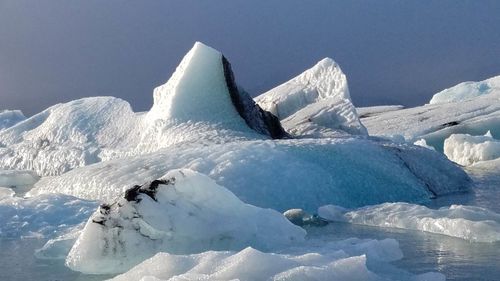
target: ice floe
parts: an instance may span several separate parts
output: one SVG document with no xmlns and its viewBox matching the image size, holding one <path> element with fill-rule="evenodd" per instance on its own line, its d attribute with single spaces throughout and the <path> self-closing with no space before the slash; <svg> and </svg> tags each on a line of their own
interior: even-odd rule
<svg viewBox="0 0 500 281">
<path fill-rule="evenodd" d="M 444 153 L 449 159 L 459 164 L 467 166 L 482 161 L 493 160 L 500 157 L 500 140 L 497 140 L 492 137 L 489 131 L 483 136 L 472 136 L 468 134 L 453 134 L 444 141 Z"/>
<path fill-rule="evenodd" d="M 474 242 L 493 242 L 500 241 L 500 214 L 488 210 L 484 208 L 474 206 L 454 205 L 437 209 L 431 209 L 425 206 L 405 203 L 385 203 L 380 205 L 368 206 L 353 210 L 331 205 L 323 206 L 318 209 L 318 214 L 325 219 L 332 221 L 346 222 L 355 224 L 416 230 L 445 235 L 459 238 Z"/>
</svg>

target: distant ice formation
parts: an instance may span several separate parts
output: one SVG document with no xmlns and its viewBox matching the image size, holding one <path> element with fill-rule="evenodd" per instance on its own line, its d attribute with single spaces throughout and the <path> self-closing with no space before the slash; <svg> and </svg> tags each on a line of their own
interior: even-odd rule
<svg viewBox="0 0 500 281">
<path fill-rule="evenodd" d="M 336 62 L 329 58 L 325 58 L 309 69 L 287 82 L 255 98 L 258 104 L 278 117 L 286 130 L 296 137 L 309 137 L 334 136 L 342 132 L 357 135 L 367 135 L 366 129 L 360 122 L 356 110 L 351 101 L 346 77 Z"/>
<path fill-rule="evenodd" d="M 444 103 L 453 102 L 459 102 L 476 98 L 477 97 L 491 93 L 500 92 L 500 76 L 496 76 L 479 82 L 463 82 L 457 85 L 437 93 L 432 97 L 429 103 L 432 104 Z"/>
<path fill-rule="evenodd" d="M 492 137 L 489 130 L 484 136 L 473 136 L 466 134 L 453 134 L 444 141 L 444 153 L 449 159 L 459 164 L 466 166 L 474 164 L 481 161 L 493 160 L 499 158 L 500 158 L 500 140 L 497 140 Z"/>
<path fill-rule="evenodd" d="M 495 213 L 486 209 L 480 207 L 457 205 L 453 205 L 435 210 L 419 205 L 404 203 L 385 203 L 380 205 L 368 206 L 353 210 L 346 209 L 341 207 L 330 205 L 319 207 L 318 214 L 326 220 L 345 222 L 355 224 L 416 230 L 445 235 L 459 238 L 474 242 L 495 242 L 500 241 L 500 214 Z"/>
</svg>

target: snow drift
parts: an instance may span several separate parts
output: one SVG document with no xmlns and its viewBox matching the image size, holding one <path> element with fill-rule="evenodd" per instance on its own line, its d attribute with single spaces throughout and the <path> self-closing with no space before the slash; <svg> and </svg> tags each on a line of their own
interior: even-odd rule
<svg viewBox="0 0 500 281">
<path fill-rule="evenodd" d="M 489 131 L 483 136 L 473 136 L 466 134 L 453 134 L 444 141 L 444 153 L 449 159 L 459 164 L 466 166 L 482 161 L 492 160 L 500 157 L 500 141 L 493 139 Z"/>
<path fill-rule="evenodd" d="M 450 236 L 459 238 L 474 242 L 493 242 L 500 241 L 500 214 L 495 213 L 484 208 L 472 206 L 453 205 L 435 210 L 419 205 L 404 203 L 385 203 L 379 205 L 369 206 L 354 210 L 350 210 L 340 207 L 331 205 L 323 206 L 318 210 L 318 214 L 325 219 L 332 221 L 349 222 L 349 223 L 383 227 L 388 227 L 417 230 Z"/>
<path fill-rule="evenodd" d="M 222 250 L 242 249 L 247 246 L 267 250 L 281 247 L 304 239 L 305 231 L 289 222 L 283 215 L 273 210 L 259 208 L 244 203 L 228 190 L 218 185 L 208 177 L 190 170 L 173 170 L 163 177 L 142 186 L 136 186 L 127 190 L 122 198 L 112 204 L 102 204 L 90 219 L 67 257 L 66 263 L 70 268 L 87 273 L 114 273 L 123 271 L 160 251 L 166 251 L 170 253 L 194 253 L 209 249 Z"/>
<path fill-rule="evenodd" d="M 287 82 L 255 98 L 258 104 L 278 117 L 286 130 L 296 136 L 331 136 L 343 131 L 350 134 L 367 135 L 366 129 L 360 122 L 355 109 L 351 101 L 346 77 L 336 62 L 329 58 L 325 58 L 308 70 Z"/>
</svg>

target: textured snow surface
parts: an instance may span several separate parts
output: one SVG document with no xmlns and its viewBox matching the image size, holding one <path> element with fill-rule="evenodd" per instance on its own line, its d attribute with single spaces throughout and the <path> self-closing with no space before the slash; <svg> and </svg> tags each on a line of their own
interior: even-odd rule
<svg viewBox="0 0 500 281">
<path fill-rule="evenodd" d="M 23 113 L 19 110 L 0 110 L 0 131 L 4 129 L 8 128 L 26 119 L 26 118 Z"/>
<path fill-rule="evenodd" d="M 220 251 L 212 251 L 189 255 L 174 255 L 166 253 L 160 253 L 136 266 L 129 271 L 112 279 L 114 281 L 145 280 L 273 280 L 353 280 L 359 281 L 366 280 L 426 280 L 445 280 L 444 275 L 437 273 L 428 273 L 416 276 L 408 274 L 402 272 L 393 279 L 379 276 L 367 268 L 367 261 L 387 262 L 400 259 L 402 255 L 397 241 L 391 239 L 379 240 L 362 240 L 354 238 L 347 240 L 329 243 L 309 253 L 310 249 L 303 252 L 299 250 L 293 253 L 285 254 L 265 253 L 249 247 L 238 252 Z"/>
<path fill-rule="evenodd" d="M 476 97 L 492 93 L 500 93 L 500 76 L 496 76 L 483 81 L 475 82 L 467 81 L 469 82 L 463 82 L 457 85 L 450 88 L 444 90 L 438 93 L 433 96 L 429 103 L 432 104 L 452 102 L 458 102 L 462 101 L 476 98 Z"/>
<path fill-rule="evenodd" d="M 313 213 L 320 205 L 333 204 L 349 207 L 355 207 L 391 201 L 423 202 L 436 195 L 468 190 L 470 183 L 468 176 L 458 167 L 441 154 L 424 148 L 411 145 L 351 138 L 349 139 L 319 139 L 247 141 L 205 146 L 180 145 L 159 151 L 157 153 L 108 161 L 76 169 L 57 177 L 44 178 L 36 184 L 29 194 L 53 193 L 58 192 L 83 198 L 108 201 L 120 196 L 125 188 L 159 178 L 171 169 L 188 168 L 208 175 L 221 185 L 226 187 L 242 200 L 253 205 L 284 211 L 297 207 Z"/>
<path fill-rule="evenodd" d="M 306 232 L 301 228 L 292 224 L 281 214 L 275 210 L 258 208 L 244 203 L 229 191 L 206 176 L 193 171 L 184 169 L 171 171 L 159 180 L 127 190 L 124 197 L 110 205 L 101 205 L 88 222 L 69 254 L 66 261 L 69 268 L 87 273 L 111 273 L 122 272 L 160 251 L 188 254 L 211 249 L 216 250 L 234 250 L 250 246 L 265 250 L 276 249 L 304 239 Z"/>
<path fill-rule="evenodd" d="M 490 130 L 493 137 L 500 139 L 500 92 L 491 92 L 490 94 L 480 96 L 470 100 L 465 100 L 458 102 L 453 102 L 436 104 L 432 104 L 406 109 L 386 111 L 372 115 L 368 115 L 360 120 L 366 126 L 370 135 L 386 137 L 391 137 L 397 135 L 401 135 L 409 142 L 414 142 L 420 139 L 425 139 L 428 145 L 431 145 L 439 151 L 443 151 L 443 146 L 444 140 L 452 134 L 462 134 L 481 135 Z"/>
<path fill-rule="evenodd" d="M 461 238 L 473 242 L 493 242 L 500 241 L 500 214 L 493 212 L 481 207 L 458 205 L 453 205 L 435 210 L 424 206 L 405 203 L 385 203 L 380 205 L 368 206 L 353 210 L 349 210 L 341 207 L 331 205 L 323 206 L 318 209 L 318 214 L 327 220 L 345 222 L 356 224 L 417 230 Z"/>
<path fill-rule="evenodd" d="M 467 166 L 482 161 L 492 160 L 500 157 L 500 140 L 493 139 L 489 131 L 485 136 L 473 136 L 466 134 L 454 134 L 445 140 L 444 145 L 444 153 L 449 159 L 459 164 Z"/>
<path fill-rule="evenodd" d="M 329 58 L 325 58 L 308 70 L 287 82 L 255 98 L 258 104 L 264 109 L 276 115 L 281 121 L 285 129 L 294 136 L 307 136 L 312 137 L 331 136 L 343 131 L 350 134 L 367 135 L 366 128 L 360 123 L 356 110 L 351 101 L 346 77 L 336 62 Z"/>
<path fill-rule="evenodd" d="M 85 221 L 95 209 L 97 204 L 93 202 L 78 199 L 67 195 L 52 194 L 48 194 L 26 199 L 10 196 L 0 198 L 0 237 L 16 238 L 29 237 L 41 238 L 46 237 L 52 237 L 71 228 Z"/>
</svg>

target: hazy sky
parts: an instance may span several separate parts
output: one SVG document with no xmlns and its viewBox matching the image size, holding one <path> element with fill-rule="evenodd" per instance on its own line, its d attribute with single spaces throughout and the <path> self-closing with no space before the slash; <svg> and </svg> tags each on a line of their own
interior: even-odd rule
<svg viewBox="0 0 500 281">
<path fill-rule="evenodd" d="M 252 94 L 256 95 L 295 76 L 327 55 L 337 61 L 347 75 L 353 101 L 358 106 L 381 104 L 402 104 L 410 106 L 426 103 L 433 93 L 462 81 L 483 79 L 500 74 L 500 1 L 417 0 L 411 1 L 291 1 L 249 1 L 143 1 L 92 1 L 0 0 L 0 108 L 22 109 L 26 115 L 31 115 L 55 103 L 87 96 L 109 95 L 126 99 L 136 111 L 148 110 L 152 103 L 152 89 L 167 80 L 183 56 L 196 41 L 201 41 L 223 52 L 232 64 L 237 81 Z"/>
</svg>

